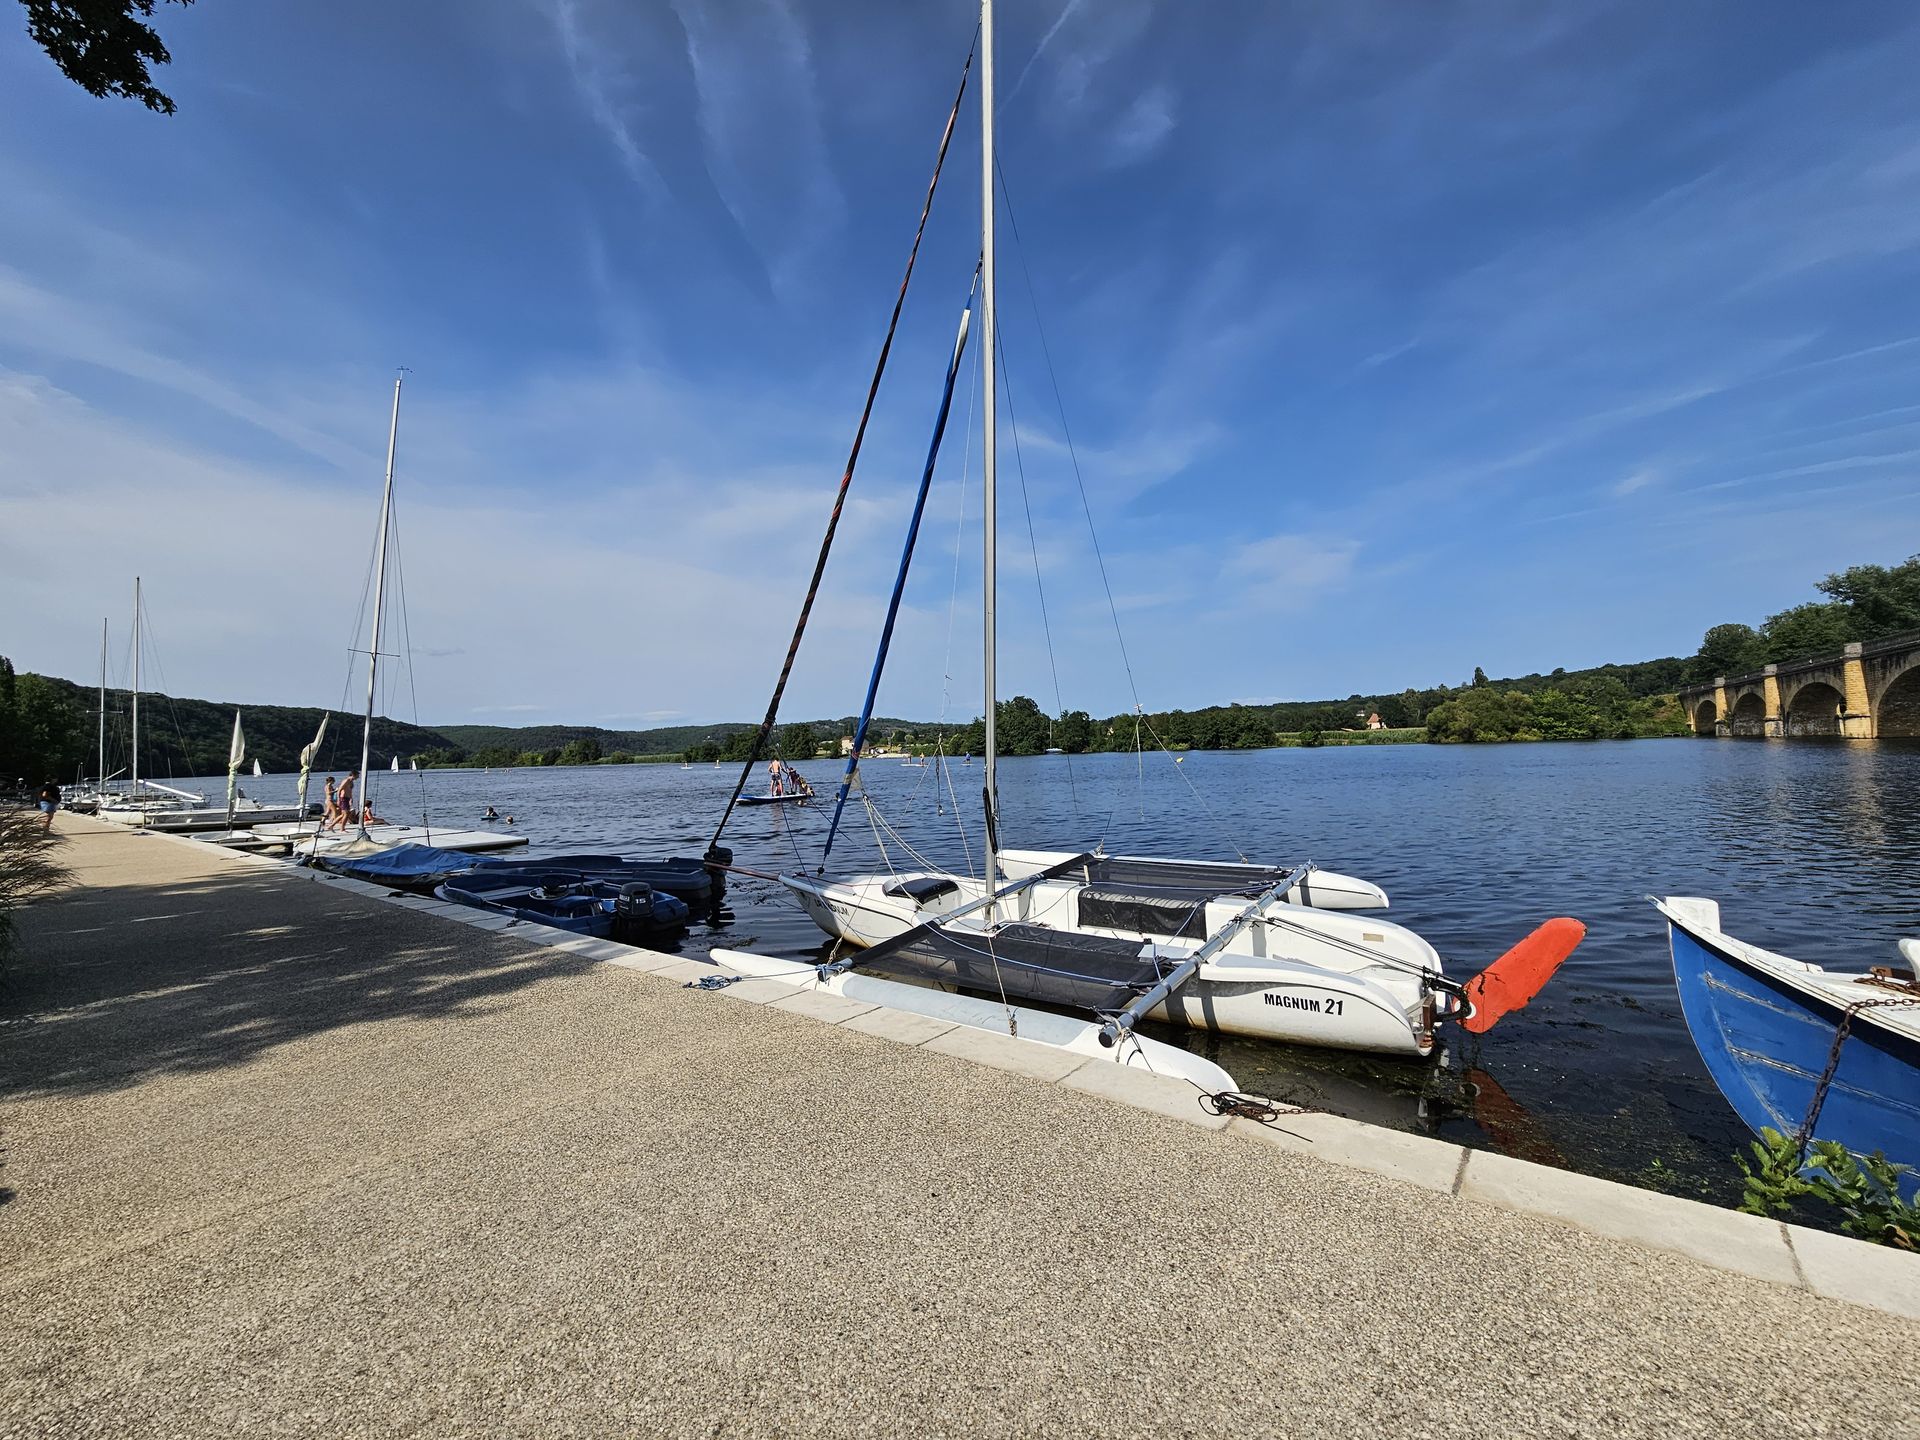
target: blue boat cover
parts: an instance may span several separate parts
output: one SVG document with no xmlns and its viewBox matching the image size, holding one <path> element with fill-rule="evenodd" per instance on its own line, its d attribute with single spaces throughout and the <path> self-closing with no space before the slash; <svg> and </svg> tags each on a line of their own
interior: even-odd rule
<svg viewBox="0 0 1920 1440">
<path fill-rule="evenodd" d="M 468 872 L 474 868 L 474 857 L 463 852 L 416 844 L 406 844 L 372 854 L 353 856 L 318 855 L 311 863 L 331 873 L 372 883 L 429 892 L 449 876 Z"/>
</svg>

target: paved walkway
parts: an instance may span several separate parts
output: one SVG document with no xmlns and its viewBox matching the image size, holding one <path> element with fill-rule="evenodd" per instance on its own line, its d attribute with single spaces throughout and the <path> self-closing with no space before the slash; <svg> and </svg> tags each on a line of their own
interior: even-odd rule
<svg viewBox="0 0 1920 1440">
<path fill-rule="evenodd" d="M 25 958 L 0 990 L 0 1313 L 0 1436 L 57 1436 L 1206 1433 L 1262 1435 L 1913 1435 L 1918 1324 L 1127 1108 L 1112 1101 L 468 928 L 215 852 L 62 818 L 80 885 L 24 917 Z"/>
</svg>

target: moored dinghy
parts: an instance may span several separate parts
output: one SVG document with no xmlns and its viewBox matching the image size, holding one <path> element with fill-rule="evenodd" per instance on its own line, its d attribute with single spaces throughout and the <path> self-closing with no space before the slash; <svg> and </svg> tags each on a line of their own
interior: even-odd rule
<svg viewBox="0 0 1920 1440">
<path fill-rule="evenodd" d="M 643 884 L 571 879 L 561 876 L 505 869 L 451 876 L 433 891 L 441 899 L 588 936 L 636 944 L 684 929 L 690 917 L 689 907 L 676 897 L 655 891 Z"/>
<path fill-rule="evenodd" d="M 1896 1163 L 1917 1167 L 1902 1183 L 1909 1195 L 1920 1189 L 1920 940 L 1900 941 L 1901 967 L 1879 967 L 1864 973 L 1831 971 L 1762 949 L 1723 932 L 1717 901 L 1696 897 L 1671 897 L 1653 902 L 1667 920 L 1676 985 L 1688 1029 L 1712 1079 L 1744 1123 L 1756 1133 L 1767 1127 L 1793 1137 L 1808 1125 L 1810 1138 L 1835 1141 L 1858 1155 L 1880 1151 Z"/>
<path fill-rule="evenodd" d="M 680 857 L 662 859 L 589 853 L 479 860 L 471 864 L 476 873 L 508 869 L 579 880 L 607 881 L 622 885 L 643 883 L 655 891 L 679 898 L 698 914 L 709 909 L 724 872 L 715 872 L 702 860 Z"/>
</svg>

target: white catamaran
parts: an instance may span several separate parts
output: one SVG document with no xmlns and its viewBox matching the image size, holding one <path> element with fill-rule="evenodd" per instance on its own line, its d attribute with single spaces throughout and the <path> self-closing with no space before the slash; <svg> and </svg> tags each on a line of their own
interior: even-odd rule
<svg viewBox="0 0 1920 1440">
<path fill-rule="evenodd" d="M 1376 885 L 1302 865 L 1275 867 L 1088 853 L 1000 850 L 997 821 L 997 597 L 995 197 L 992 0 L 983 0 L 981 16 L 982 193 L 980 275 L 984 527 L 983 558 L 984 797 L 988 837 L 981 879 L 934 870 L 876 873 L 835 881 L 797 873 L 780 877 L 823 931 L 869 951 L 820 968 L 821 982 L 851 981 L 853 969 L 899 974 L 935 985 L 1079 1009 L 1100 1016 L 1100 1043 L 1123 1047 L 1144 1018 L 1169 1019 L 1223 1031 L 1314 1045 L 1425 1056 L 1433 1051 L 1437 1021 L 1452 1015 L 1477 1031 L 1530 999 L 1585 932 L 1575 920 L 1551 920 L 1466 985 L 1448 979 L 1436 949 L 1408 928 L 1344 911 L 1385 908 L 1386 896 Z M 847 777 L 853 781 L 862 746 L 857 735 Z M 907 575 L 903 556 L 894 605 Z"/>
<path fill-rule="evenodd" d="M 1236 1085 L 1229 1073 L 1204 1057 L 1133 1033 L 1109 1038 L 1100 1024 L 1011 1003 L 1004 993 L 997 1002 L 853 972 L 847 964 L 820 966 L 742 951 L 714 950 L 713 961 L 736 975 L 771 978 L 803 990 L 818 990 L 889 1008 L 922 1014 L 965 1027 L 1018 1038 L 1094 1059 L 1186 1079 L 1208 1094 L 1232 1091 Z M 982 183 L 987 206 L 984 268 L 986 295 L 992 294 L 991 208 L 994 180 L 992 136 L 993 96 L 993 17 L 991 0 L 982 0 L 980 101 L 983 124 Z M 948 401 L 968 326 L 965 316 L 948 373 Z M 989 637 L 988 656 L 989 728 L 992 724 L 992 649 Z M 761 736 L 771 729 L 780 691 L 778 687 Z M 985 353 L 993 354 L 991 324 L 985 332 Z M 992 541 L 988 541 L 988 575 L 992 575 Z M 951 131 L 952 118 L 941 146 L 942 160 Z M 717 833 L 708 858 L 719 857 Z M 990 727 L 988 761 L 991 783 L 992 743 Z M 986 902 L 992 905 L 991 870 Z M 800 619 L 804 628 L 810 593 Z M 842 491 L 853 471 L 850 459 Z M 943 403 L 941 421 L 944 426 L 947 406 Z"/>
</svg>

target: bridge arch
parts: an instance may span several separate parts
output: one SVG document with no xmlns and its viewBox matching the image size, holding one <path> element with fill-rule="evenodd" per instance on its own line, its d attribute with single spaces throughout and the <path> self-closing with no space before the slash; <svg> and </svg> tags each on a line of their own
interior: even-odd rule
<svg viewBox="0 0 1920 1440">
<path fill-rule="evenodd" d="M 1881 738 L 1907 738 L 1920 737 L 1920 661 L 1912 662 L 1884 687 L 1874 708 L 1876 735 Z"/>
<path fill-rule="evenodd" d="M 1714 735 L 1719 712 L 1712 697 L 1699 702 L 1695 708 L 1692 716 L 1694 733 L 1698 735 Z"/>
<path fill-rule="evenodd" d="M 1741 695 L 1734 704 L 1729 716 L 1730 733 L 1735 736 L 1759 737 L 1765 735 L 1765 702 L 1758 692 L 1750 691 Z"/>
<path fill-rule="evenodd" d="M 1785 714 L 1786 732 L 1790 737 L 1840 737 L 1843 733 L 1841 719 L 1844 709 L 1844 696 L 1837 687 L 1817 679 L 1801 685 L 1794 693 Z"/>
</svg>

